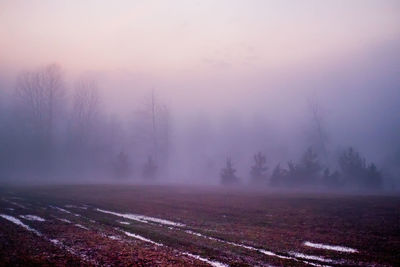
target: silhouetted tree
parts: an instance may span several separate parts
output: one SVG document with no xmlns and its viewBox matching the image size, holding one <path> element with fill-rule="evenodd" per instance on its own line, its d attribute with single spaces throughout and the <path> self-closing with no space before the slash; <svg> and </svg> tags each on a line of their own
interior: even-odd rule
<svg viewBox="0 0 400 267">
<path fill-rule="evenodd" d="M 324 121 L 323 110 L 315 96 L 308 99 L 308 105 L 311 117 L 312 128 L 310 137 L 312 138 L 313 146 L 322 157 L 325 164 L 327 164 L 328 158 L 328 152 L 327 148 L 329 137 L 328 139 L 328 134 L 326 129 Z"/>
<path fill-rule="evenodd" d="M 381 171 L 379 171 L 374 163 L 372 163 L 368 166 L 365 182 L 365 186 L 370 189 L 381 189 L 382 185 L 382 176 Z"/>
<path fill-rule="evenodd" d="M 339 165 L 341 170 L 343 182 L 346 186 L 350 187 L 365 189 L 379 189 L 382 184 L 382 180 L 381 173 L 373 163 L 367 166 L 366 159 L 351 147 L 342 152 L 339 158 Z"/>
<path fill-rule="evenodd" d="M 18 170 L 25 169 L 31 171 L 37 171 L 42 175 L 50 175 L 54 177 L 52 173 L 59 165 L 61 161 L 57 159 L 59 150 L 59 140 L 54 139 L 60 136 L 55 132 L 62 124 L 61 116 L 65 98 L 65 90 L 61 68 L 57 65 L 53 64 L 37 70 L 23 73 L 18 75 L 15 88 L 15 98 L 14 115 L 16 130 L 19 136 L 18 147 L 20 154 Z"/>
<path fill-rule="evenodd" d="M 280 163 L 276 165 L 276 166 L 272 172 L 270 180 L 270 184 L 273 186 L 281 186 L 286 185 L 287 172 L 288 171 L 282 168 L 281 169 Z"/>
<path fill-rule="evenodd" d="M 22 73 L 17 78 L 17 82 L 15 90 L 18 100 L 18 106 L 23 113 L 23 116 L 33 132 L 37 134 L 50 144 L 51 144 L 54 132 L 55 119 L 65 93 L 65 91 L 62 72 L 60 66 L 53 64 L 36 71 Z"/>
<path fill-rule="evenodd" d="M 287 186 L 300 185 L 302 185 L 302 178 L 303 180 L 301 168 L 297 164 L 292 161 L 290 161 L 287 163 L 287 167 L 286 174 L 283 178 L 284 178 L 282 182 Z"/>
<path fill-rule="evenodd" d="M 227 158 L 226 162 L 226 166 L 221 170 L 221 183 L 225 185 L 229 185 L 234 184 L 238 182 L 238 177 L 235 175 L 236 171 L 233 167 L 232 162 L 230 158 Z"/>
<path fill-rule="evenodd" d="M 284 183 L 289 186 L 297 186 L 301 187 L 313 185 L 317 185 L 320 175 L 321 167 L 316 154 L 311 148 L 308 148 L 301 158 L 298 164 L 291 161 L 288 162 L 288 167 L 287 174 L 284 180 Z"/>
<path fill-rule="evenodd" d="M 274 169 L 271 178 L 271 185 L 280 186 L 298 187 L 311 186 L 318 185 L 320 181 L 321 171 L 321 166 L 316 155 L 311 148 L 308 148 L 301 158 L 298 164 L 290 160 L 287 164 L 287 169 L 281 168 L 279 163 Z"/>
<path fill-rule="evenodd" d="M 365 159 L 360 156 L 359 152 L 355 151 L 352 147 L 349 147 L 349 148 L 343 151 L 340 156 L 338 162 L 341 169 L 342 173 L 351 177 L 351 178 L 355 178 L 361 176 L 363 173 L 363 168 L 364 170 L 366 166 L 366 162 Z"/>
<path fill-rule="evenodd" d="M 71 131 L 77 145 L 82 146 L 82 144 L 88 141 L 90 134 L 94 132 L 94 126 L 98 120 L 100 105 L 100 97 L 98 91 L 97 84 L 92 80 L 84 79 L 80 79 L 75 86 L 75 91 L 73 97 L 73 108 L 71 116 Z"/>
<path fill-rule="evenodd" d="M 251 168 L 250 174 L 251 176 L 251 181 L 258 184 L 261 183 L 266 183 L 267 181 L 267 175 L 266 173 L 268 169 L 266 165 L 266 159 L 265 155 L 260 152 L 258 152 L 258 153 L 254 155 L 254 164 Z"/>
<path fill-rule="evenodd" d="M 145 155 L 151 155 L 154 160 L 157 164 L 158 168 L 161 169 L 167 164 L 169 158 L 170 146 L 170 114 L 168 106 L 162 102 L 154 91 L 152 89 L 150 96 L 144 99 L 144 103 L 141 109 L 140 109 L 135 113 L 134 130 L 134 135 L 133 139 L 136 144 L 136 147 Z"/>
<path fill-rule="evenodd" d="M 317 184 L 319 176 L 320 176 L 321 166 L 318 160 L 318 155 L 311 149 L 313 148 L 308 148 L 306 152 L 303 155 L 300 162 L 300 166 L 299 166 L 302 177 L 302 182 L 309 185 L 313 185 Z"/>
</svg>

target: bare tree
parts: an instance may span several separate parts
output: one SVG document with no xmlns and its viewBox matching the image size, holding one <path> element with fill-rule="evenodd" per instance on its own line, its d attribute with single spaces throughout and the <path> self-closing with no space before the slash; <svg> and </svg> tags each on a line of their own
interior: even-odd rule
<svg viewBox="0 0 400 267">
<path fill-rule="evenodd" d="M 53 135 L 56 114 L 59 111 L 60 103 L 65 94 L 65 89 L 63 85 L 63 76 L 60 66 L 53 64 L 36 71 L 22 73 L 18 76 L 15 91 L 19 100 L 20 108 L 22 108 L 24 115 L 35 132 L 40 133 L 51 143 Z"/>
<path fill-rule="evenodd" d="M 156 96 L 153 89 L 151 93 L 151 98 L 147 105 L 147 109 L 150 113 L 152 126 L 153 152 L 156 161 L 160 160 L 160 157 L 164 158 L 168 155 L 169 141 L 169 122 L 170 116 L 168 108 L 165 104 L 160 102 Z"/>
<path fill-rule="evenodd" d="M 328 161 L 328 154 L 327 147 L 329 139 L 325 126 L 324 121 L 323 111 L 320 105 L 315 96 L 308 99 L 308 105 L 311 117 L 312 129 L 311 137 L 314 143 L 315 148 L 323 157 L 326 162 Z"/>
<path fill-rule="evenodd" d="M 170 113 L 168 107 L 160 101 L 154 91 L 152 89 L 150 96 L 146 98 L 142 109 L 137 112 L 135 124 L 135 138 L 137 147 L 141 147 L 143 154 L 147 156 L 150 155 L 157 165 L 161 165 L 168 160 L 170 141 Z"/>
<path fill-rule="evenodd" d="M 89 135 L 91 131 L 92 131 L 98 119 L 99 114 L 100 98 L 97 85 L 95 81 L 87 79 L 81 79 L 76 82 L 75 89 L 73 99 L 72 122 L 72 129 L 77 139 L 78 143 L 86 142 Z"/>
</svg>

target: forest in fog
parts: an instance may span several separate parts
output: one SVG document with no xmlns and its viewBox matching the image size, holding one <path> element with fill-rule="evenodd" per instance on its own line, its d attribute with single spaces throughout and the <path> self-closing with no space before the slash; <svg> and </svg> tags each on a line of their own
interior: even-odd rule
<svg viewBox="0 0 400 267">
<path fill-rule="evenodd" d="M 288 144 L 294 144 L 294 153 L 287 153 L 288 148 L 279 144 L 284 140 L 277 129 L 278 124 L 267 123 L 264 116 L 253 116 L 250 128 L 232 114 L 220 120 L 212 120 L 204 113 L 188 121 L 176 119 L 176 112 L 155 89 L 144 90 L 137 101 L 132 101 L 129 116 L 111 114 L 107 108 L 105 97 L 96 78 L 82 75 L 72 81 L 66 81 L 66 75 L 61 65 L 52 64 L 19 73 L 8 90 L 2 90 L 0 121 L 0 174 L 3 182 L 52 182 L 56 183 L 97 182 L 192 183 L 197 184 L 250 185 L 281 188 L 300 189 L 304 188 L 338 190 L 368 190 L 395 189 L 397 172 L 388 162 L 374 162 L 347 142 L 334 147 L 331 143 L 331 134 L 326 126 L 326 112 L 315 95 L 303 98 L 305 110 L 306 138 L 294 135 Z"/>
<path fill-rule="evenodd" d="M 225 1 L 128 1 L 121 3 L 89 1 L 46 1 L 40 4 L 30 1 L 0 1 L 0 183 L 167 183 L 272 188 L 346 190 L 400 190 L 400 184 L 400 53 L 399 1 L 334 1 L 329 4 L 311 0 L 305 4 L 289 1 Z"/>
</svg>

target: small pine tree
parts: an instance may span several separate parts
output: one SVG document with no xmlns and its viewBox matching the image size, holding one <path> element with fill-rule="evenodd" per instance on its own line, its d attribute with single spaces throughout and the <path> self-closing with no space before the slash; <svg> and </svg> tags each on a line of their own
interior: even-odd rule
<svg viewBox="0 0 400 267">
<path fill-rule="evenodd" d="M 300 162 L 300 172 L 301 182 L 305 185 L 313 185 L 317 184 L 320 173 L 322 168 L 318 160 L 318 155 L 311 149 L 313 148 L 308 148 L 306 152 L 303 155 Z"/>
<path fill-rule="evenodd" d="M 284 169 L 281 168 L 280 163 L 276 165 L 276 166 L 272 172 L 270 180 L 270 184 L 273 186 L 280 186 L 285 185 L 288 172 Z"/>
<path fill-rule="evenodd" d="M 236 171 L 233 167 L 230 157 L 226 161 L 226 166 L 221 171 L 221 183 L 225 185 L 227 185 L 234 184 L 238 182 L 238 179 L 236 175 L 235 176 Z"/>
<path fill-rule="evenodd" d="M 311 149 L 313 148 L 308 148 L 306 152 L 303 155 L 302 160 L 301 158 L 301 163 L 308 172 L 313 173 L 320 171 L 321 167 L 318 161 L 318 155 Z"/>
<path fill-rule="evenodd" d="M 367 165 L 365 158 L 361 156 L 359 152 L 358 152 L 351 147 L 342 152 L 339 158 L 339 165 L 342 173 L 342 177 L 346 186 L 351 187 L 363 189 L 372 190 L 380 189 L 382 185 L 382 177 L 381 173 L 375 165 L 374 163 Z"/>
<path fill-rule="evenodd" d="M 266 172 L 268 169 L 266 165 L 266 157 L 260 152 L 258 152 L 258 153 L 254 155 L 254 164 L 251 168 L 250 174 L 251 176 L 251 181 L 256 184 L 265 183 L 267 182 L 267 177 Z"/>
<path fill-rule="evenodd" d="M 374 163 L 371 163 L 368 167 L 366 171 L 367 172 L 365 180 L 365 186 L 369 189 L 381 189 L 382 185 L 382 175 Z"/>
<path fill-rule="evenodd" d="M 158 169 L 156 164 L 153 160 L 151 156 L 149 156 L 148 159 L 143 168 L 143 177 L 146 179 L 152 180 L 156 178 L 157 173 L 157 169 Z"/>
<path fill-rule="evenodd" d="M 347 183 L 356 184 L 358 183 L 357 180 L 359 177 L 363 176 L 364 169 L 366 168 L 366 160 L 355 150 L 351 147 L 349 147 L 349 148 L 342 152 L 339 158 L 339 164 L 341 171 L 345 177 Z"/>
</svg>

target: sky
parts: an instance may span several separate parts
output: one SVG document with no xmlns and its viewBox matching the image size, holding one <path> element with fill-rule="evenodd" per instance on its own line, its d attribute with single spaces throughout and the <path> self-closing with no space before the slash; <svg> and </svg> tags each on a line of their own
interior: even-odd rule
<svg viewBox="0 0 400 267">
<path fill-rule="evenodd" d="M 316 97 L 325 111 L 328 127 L 336 144 L 360 146 L 370 157 L 381 158 L 398 138 L 400 109 L 397 104 L 400 97 L 400 0 L 306 0 L 302 1 L 232 0 L 151 0 L 141 1 L 65 0 L 0 0 L 0 86 L 12 88 L 16 73 L 32 69 L 54 62 L 61 64 L 69 81 L 83 74 L 95 77 L 106 99 L 109 110 L 116 113 L 131 114 L 134 104 L 140 102 L 145 92 L 155 89 L 173 110 L 177 120 L 186 121 L 202 120 L 203 116 L 231 119 L 248 124 L 258 118 L 280 130 L 280 137 L 301 134 L 307 115 L 307 98 Z"/>
<path fill-rule="evenodd" d="M 346 1 L 306 1 L 222 0 L 184 1 L 180 0 L 162 1 L 95 1 L 91 0 L 79 1 L 44 0 L 40 1 L 2 0 L 0 4 L 0 25 L 1 64 L 15 68 L 32 67 L 54 61 L 61 62 L 66 69 L 72 71 L 100 70 L 104 71 L 121 70 L 151 73 L 160 76 L 196 73 L 209 74 L 218 69 L 228 69 L 232 72 L 239 73 L 281 69 L 296 66 L 304 67 L 373 46 L 379 42 L 390 41 L 399 36 L 400 31 L 399 22 L 400 3 L 396 1 L 362 1 L 358 0 Z"/>
</svg>

